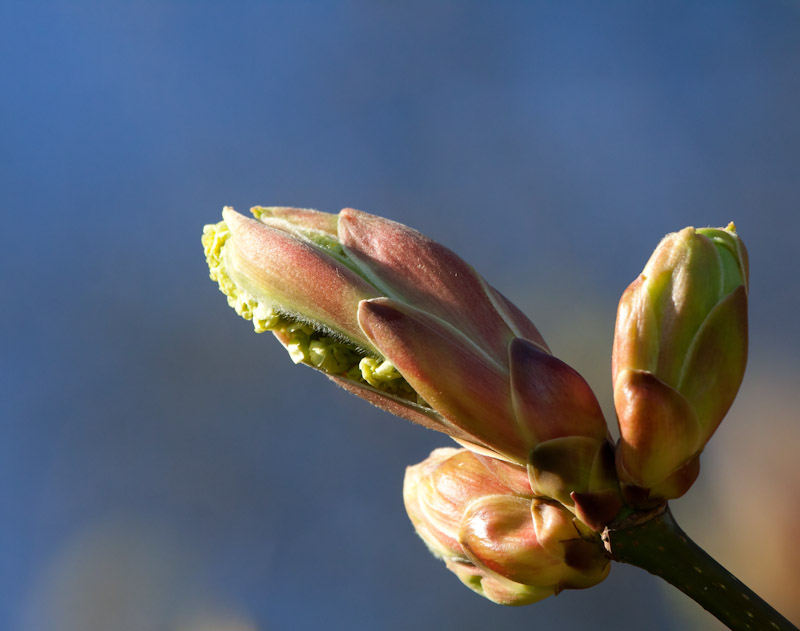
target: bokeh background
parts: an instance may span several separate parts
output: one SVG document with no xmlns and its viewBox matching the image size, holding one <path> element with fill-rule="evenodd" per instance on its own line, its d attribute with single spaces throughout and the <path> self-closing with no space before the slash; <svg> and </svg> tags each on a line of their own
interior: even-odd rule
<svg viewBox="0 0 800 631">
<path fill-rule="evenodd" d="M 736 224 L 751 253 L 751 361 L 740 397 L 704 455 L 701 479 L 672 509 L 695 540 L 798 623 L 796 523 L 800 520 L 798 262 L 800 176 L 800 5 L 795 1 L 564 2 L 443 0 L 39 2 L 0 2 L 0 184 L 3 212 L 0 384 L 0 628 L 16 631 L 164 631 L 524 629 L 715 629 L 715 622 L 698 607 L 643 571 L 616 565 L 603 585 L 520 609 L 502 609 L 472 594 L 429 555 L 405 516 L 400 494 L 404 468 L 449 441 L 353 399 L 310 370 L 294 367 L 271 336 L 256 336 L 208 279 L 200 244 L 202 224 L 218 221 L 222 206 L 293 205 L 335 212 L 348 205 L 415 226 L 459 252 L 535 320 L 556 353 L 587 375 L 611 420 L 609 358 L 617 299 L 663 234 L 687 226 Z"/>
</svg>

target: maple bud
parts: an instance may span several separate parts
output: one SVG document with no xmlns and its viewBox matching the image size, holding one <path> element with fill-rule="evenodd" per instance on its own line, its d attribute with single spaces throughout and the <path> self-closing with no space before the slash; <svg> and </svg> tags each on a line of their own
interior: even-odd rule
<svg viewBox="0 0 800 631">
<path fill-rule="evenodd" d="M 601 494 L 604 507 L 593 520 L 598 523 L 619 508 L 619 499 L 604 497 L 616 484 L 603 464 L 609 431 L 593 393 L 581 376 L 552 355 L 535 325 L 456 254 L 435 241 L 399 223 L 348 208 L 335 215 L 312 210 L 281 207 L 255 207 L 251 220 L 226 207 L 222 222 L 204 227 L 203 243 L 210 272 L 237 312 L 252 320 L 257 331 L 271 330 L 296 361 L 320 370 L 344 388 L 393 413 L 445 433 L 470 449 L 524 466 L 529 464 L 539 491 L 573 507 L 571 492 Z"/>
<path fill-rule="evenodd" d="M 597 534 L 584 525 L 559 503 L 534 497 L 522 467 L 496 460 L 488 467 L 487 459 L 464 449 L 436 449 L 424 462 L 407 469 L 404 485 L 404 498 L 407 511 L 416 531 L 434 554 L 470 588 L 499 604 L 514 605 L 530 604 L 568 588 L 578 589 L 591 586 L 603 580 L 609 571 L 609 564 Z"/>
<path fill-rule="evenodd" d="M 620 300 L 615 331 L 612 368 L 614 395 L 621 436 L 616 455 L 617 471 L 629 503 L 645 505 L 679 497 L 688 490 L 699 472 L 699 455 L 733 402 L 744 375 L 747 355 L 747 317 L 748 261 L 744 246 L 731 223 L 727 228 L 688 228 L 664 237 L 640 275 L 627 289 Z"/>
</svg>

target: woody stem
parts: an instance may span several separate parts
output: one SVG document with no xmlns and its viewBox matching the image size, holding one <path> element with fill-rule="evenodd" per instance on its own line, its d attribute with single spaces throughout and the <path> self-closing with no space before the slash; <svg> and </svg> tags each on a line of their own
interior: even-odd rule
<svg viewBox="0 0 800 631">
<path fill-rule="evenodd" d="M 621 522 L 610 525 L 603 534 L 604 543 L 613 560 L 634 565 L 662 578 L 691 598 L 734 631 L 799 631 L 796 627 L 734 576 L 690 539 L 676 523 L 668 507 L 666 504 L 647 514 L 635 514 Z"/>
</svg>

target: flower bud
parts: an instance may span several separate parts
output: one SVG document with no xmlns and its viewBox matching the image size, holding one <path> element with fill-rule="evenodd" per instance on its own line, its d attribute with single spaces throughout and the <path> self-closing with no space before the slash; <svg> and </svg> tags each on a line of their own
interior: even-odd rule
<svg viewBox="0 0 800 631">
<path fill-rule="evenodd" d="M 699 454 L 732 404 L 744 374 L 747 352 L 747 313 L 748 261 L 744 246 L 731 223 L 726 229 L 686 229 L 663 238 L 640 276 L 627 288 L 619 304 L 614 343 L 612 368 L 615 400 L 621 435 L 616 456 L 618 474 L 629 502 L 644 505 L 681 496 L 691 486 L 699 470 Z"/>
<path fill-rule="evenodd" d="M 203 241 L 211 275 L 237 312 L 252 321 L 257 332 L 271 330 L 295 360 L 320 370 L 344 388 L 393 413 L 445 433 L 470 449 L 521 465 L 528 465 L 532 451 L 545 444 L 533 472 L 540 472 L 538 492 L 573 506 L 572 491 L 593 493 L 615 485 L 596 464 L 608 437 L 605 421 L 593 393 L 579 374 L 551 355 L 537 328 L 513 305 L 452 251 L 402 224 L 347 208 L 337 216 L 312 210 L 281 207 L 255 207 L 251 220 L 226 207 L 223 222 L 205 227 Z"/>
<path fill-rule="evenodd" d="M 479 456 L 469 450 L 436 449 L 425 461 L 407 469 L 404 485 L 404 498 L 407 511 L 417 532 L 433 553 L 470 588 L 497 603 L 511 605 L 530 604 L 564 589 L 589 587 L 603 580 L 609 571 L 609 565 L 598 536 L 580 522 L 558 503 L 534 498 L 532 490 L 524 485 L 524 468 Z"/>
<path fill-rule="evenodd" d="M 446 434 L 473 451 L 526 467 L 536 495 L 557 500 L 598 532 L 618 512 L 621 503 L 605 420 L 593 392 L 579 374 L 551 354 L 535 326 L 514 306 L 453 252 L 418 232 L 392 221 L 347 208 L 337 216 L 312 210 L 281 207 L 255 207 L 251 220 L 226 207 L 223 222 L 205 228 L 203 241 L 210 272 L 237 312 L 252 321 L 257 332 L 271 330 L 296 362 L 318 369 L 344 388 L 393 413 Z"/>
</svg>

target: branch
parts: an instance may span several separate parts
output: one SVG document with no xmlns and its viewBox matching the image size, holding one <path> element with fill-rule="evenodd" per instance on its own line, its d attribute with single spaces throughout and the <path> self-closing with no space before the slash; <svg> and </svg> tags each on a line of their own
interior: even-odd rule
<svg viewBox="0 0 800 631">
<path fill-rule="evenodd" d="M 652 512 L 635 514 L 620 522 L 612 525 L 603 533 L 603 541 L 613 560 L 634 565 L 662 578 L 686 594 L 734 631 L 799 631 L 796 627 L 740 581 L 688 537 L 677 524 L 666 503 Z"/>
</svg>

